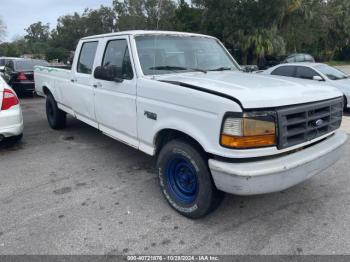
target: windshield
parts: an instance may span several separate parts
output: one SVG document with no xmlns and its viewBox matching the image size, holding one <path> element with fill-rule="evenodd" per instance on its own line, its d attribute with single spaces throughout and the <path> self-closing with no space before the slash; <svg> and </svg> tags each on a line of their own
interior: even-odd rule
<svg viewBox="0 0 350 262">
<path fill-rule="evenodd" d="M 335 68 L 325 65 L 317 65 L 319 66 L 315 66 L 315 68 L 325 75 L 331 80 L 339 80 L 348 78 L 349 76 L 347 75 L 343 72 Z"/>
<path fill-rule="evenodd" d="M 158 35 L 149 35 L 145 36 L 137 36 L 136 39 L 137 50 L 143 72 L 146 75 L 164 74 L 176 72 L 193 71 L 198 71 L 205 72 L 211 70 L 238 70 L 238 67 L 220 44 L 215 39 L 196 36 Z"/>
<path fill-rule="evenodd" d="M 0 66 L 5 66 L 6 62 L 6 60 L 4 59 L 0 59 Z"/>
<path fill-rule="evenodd" d="M 39 65 L 40 66 L 49 66 L 49 63 L 45 61 L 41 60 L 22 60 L 20 61 L 16 61 L 15 64 L 15 69 L 18 71 L 33 71 L 35 66 Z"/>
</svg>

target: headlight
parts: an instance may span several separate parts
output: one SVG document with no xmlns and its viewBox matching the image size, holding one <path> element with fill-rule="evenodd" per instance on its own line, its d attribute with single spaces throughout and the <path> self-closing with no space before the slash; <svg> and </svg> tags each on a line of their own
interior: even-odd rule
<svg viewBox="0 0 350 262">
<path fill-rule="evenodd" d="M 221 145 L 225 147 L 239 149 L 256 148 L 272 146 L 276 145 L 276 131 L 275 116 L 274 112 L 254 112 L 252 113 L 245 113 L 239 117 L 227 115 L 224 119 L 220 140 Z"/>
</svg>

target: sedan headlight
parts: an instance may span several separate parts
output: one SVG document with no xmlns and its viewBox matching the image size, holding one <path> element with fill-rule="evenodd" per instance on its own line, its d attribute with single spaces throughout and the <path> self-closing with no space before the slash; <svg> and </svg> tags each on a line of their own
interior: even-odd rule
<svg viewBox="0 0 350 262">
<path fill-rule="evenodd" d="M 245 113 L 241 116 L 236 116 L 228 114 L 224 119 L 220 140 L 221 145 L 225 147 L 239 149 L 256 148 L 274 146 L 276 145 L 276 118 L 274 112 L 253 112 L 251 113 Z"/>
</svg>

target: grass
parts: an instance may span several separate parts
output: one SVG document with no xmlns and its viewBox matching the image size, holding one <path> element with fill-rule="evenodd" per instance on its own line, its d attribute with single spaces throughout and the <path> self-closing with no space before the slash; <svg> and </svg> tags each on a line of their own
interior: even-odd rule
<svg viewBox="0 0 350 262">
<path fill-rule="evenodd" d="M 331 66 L 341 66 L 350 65 L 350 61 L 337 61 L 334 60 L 326 62 L 326 64 L 327 64 Z"/>
</svg>

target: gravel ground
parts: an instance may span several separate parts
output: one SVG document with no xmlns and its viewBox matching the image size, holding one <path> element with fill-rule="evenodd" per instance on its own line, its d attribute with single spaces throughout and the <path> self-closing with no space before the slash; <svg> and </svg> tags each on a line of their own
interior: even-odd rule
<svg viewBox="0 0 350 262">
<path fill-rule="evenodd" d="M 310 180 L 289 190 L 273 194 L 250 197 L 227 196 L 218 210 L 206 218 L 195 221 L 189 220 L 179 215 L 168 206 L 160 192 L 154 168 L 154 160 L 146 155 L 105 136 L 96 130 L 74 119 L 69 119 L 68 127 L 62 131 L 54 131 L 48 128 L 44 112 L 44 100 L 39 98 L 27 98 L 22 100 L 25 122 L 25 131 L 23 142 L 12 148 L 0 147 L 0 254 L 220 254 L 350 254 L 350 194 L 349 163 L 350 142 L 346 147 L 346 152 L 336 165 Z M 350 131 L 350 116 L 344 116 L 343 130 Z"/>
</svg>

